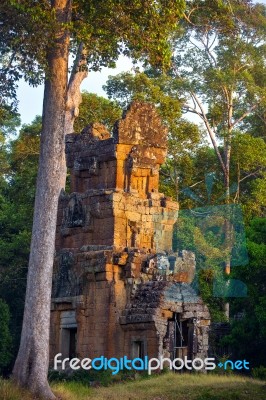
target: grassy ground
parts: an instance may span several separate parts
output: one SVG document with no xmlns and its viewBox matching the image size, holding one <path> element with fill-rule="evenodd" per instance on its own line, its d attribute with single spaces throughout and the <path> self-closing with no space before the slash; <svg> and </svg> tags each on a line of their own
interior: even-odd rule
<svg viewBox="0 0 266 400">
<path fill-rule="evenodd" d="M 154 376 L 149 379 L 143 379 L 135 381 L 118 384 L 108 387 L 92 388 L 76 382 L 64 382 L 53 384 L 52 387 L 55 394 L 62 400 L 166 400 L 266 400 L 266 382 L 235 376 L 201 375 L 193 375 L 168 373 L 158 376 Z M 0 380 L 0 400 L 32 400 L 35 399 L 27 393 L 20 390 L 15 387 L 8 381 Z"/>
</svg>

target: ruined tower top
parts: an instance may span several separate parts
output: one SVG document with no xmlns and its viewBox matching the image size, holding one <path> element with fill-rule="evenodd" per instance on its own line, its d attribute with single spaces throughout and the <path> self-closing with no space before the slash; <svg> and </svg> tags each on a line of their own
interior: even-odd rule
<svg viewBox="0 0 266 400">
<path fill-rule="evenodd" d="M 154 106 L 147 103 L 133 102 L 127 110 L 123 114 L 123 118 L 116 123 L 114 133 L 117 143 L 124 144 L 129 144 L 144 145 L 153 148 L 167 149 L 167 129 L 163 124 Z"/>
<path fill-rule="evenodd" d="M 90 124 L 79 135 L 71 134 L 66 136 L 66 158 L 71 177 L 71 196 L 65 196 L 61 204 L 64 211 L 62 217 L 60 247 L 73 247 L 77 248 L 83 245 L 111 245 L 115 247 L 124 247 L 143 248 L 154 251 L 163 250 L 170 250 L 172 246 L 172 228 L 177 216 L 178 204 L 165 197 L 162 193 L 158 193 L 159 177 L 159 169 L 166 157 L 167 130 L 163 125 L 154 107 L 150 104 L 134 102 L 114 126 L 113 137 L 102 124 Z"/>
<path fill-rule="evenodd" d="M 145 103 L 134 102 L 124 114 L 122 119 L 115 124 L 113 137 L 109 134 L 104 126 L 100 124 L 91 124 L 84 129 L 80 135 L 73 134 L 67 135 L 66 142 L 67 167 L 71 169 L 71 191 L 82 192 L 91 189 L 116 189 L 136 193 L 142 198 L 147 198 L 149 192 L 158 191 L 159 167 L 164 161 L 166 154 L 167 132 L 153 106 Z"/>
</svg>

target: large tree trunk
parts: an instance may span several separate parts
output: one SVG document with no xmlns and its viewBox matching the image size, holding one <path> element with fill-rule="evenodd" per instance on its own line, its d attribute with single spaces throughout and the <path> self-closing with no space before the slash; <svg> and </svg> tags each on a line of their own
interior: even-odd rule
<svg viewBox="0 0 266 400">
<path fill-rule="evenodd" d="M 57 213 L 58 199 L 61 188 L 61 175 L 63 170 L 64 150 L 64 137 L 65 109 L 67 92 L 69 39 L 69 34 L 66 28 L 61 27 L 57 32 L 55 44 L 49 49 L 47 57 L 48 65 L 48 74 L 45 83 L 43 110 L 43 128 L 41 136 L 41 143 L 37 183 L 30 255 L 23 323 L 20 346 L 13 372 L 13 377 L 18 384 L 28 388 L 34 393 L 48 399 L 55 399 L 47 380 L 49 352 L 50 307 L 55 236 Z M 71 0 L 52 0 L 51 5 L 56 11 L 57 20 L 62 23 L 70 20 Z"/>
<path fill-rule="evenodd" d="M 231 234 L 231 228 L 229 220 L 225 220 L 225 244 L 228 251 L 228 255 L 226 256 L 225 265 L 225 273 L 226 275 L 230 275 L 231 269 L 231 265 L 230 263 L 232 246 L 231 239 L 232 241 Z M 226 201 L 226 205 L 229 206 L 230 202 L 230 181 L 229 172 L 227 169 L 227 174 L 226 174 L 224 179 L 225 183 Z M 228 208 L 228 216 L 230 213 L 230 208 Z"/>
<path fill-rule="evenodd" d="M 233 104 L 233 93 L 231 90 L 228 97 L 229 104 L 228 105 L 228 136 L 226 140 L 225 147 L 225 174 L 224 178 L 226 195 L 226 205 L 228 206 L 228 210 L 227 214 L 230 215 L 230 174 L 231 152 L 232 130 Z M 231 253 L 233 245 L 232 240 L 232 231 L 231 233 L 232 228 L 229 220 L 225 220 L 225 243 L 228 250 L 228 255 L 225 261 L 225 273 L 228 277 L 231 272 Z M 230 314 L 230 303 L 226 302 L 224 307 L 226 319 L 229 320 Z"/>
<path fill-rule="evenodd" d="M 226 204 L 229 205 L 230 201 L 230 175 L 231 153 L 232 132 L 233 128 L 232 126 L 233 108 L 233 92 L 229 90 L 228 99 L 228 134 L 224 144 L 225 150 L 225 171 L 224 178 L 226 197 Z M 225 232 L 225 237 L 226 245 L 229 251 L 229 254 L 225 263 L 225 274 L 230 276 L 231 269 L 231 265 L 230 263 L 232 246 L 231 227 L 229 221 L 226 221 Z"/>
</svg>

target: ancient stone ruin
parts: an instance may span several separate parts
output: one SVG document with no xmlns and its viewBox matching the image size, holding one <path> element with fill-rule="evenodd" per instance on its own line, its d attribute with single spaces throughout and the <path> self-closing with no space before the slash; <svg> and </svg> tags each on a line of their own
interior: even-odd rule
<svg viewBox="0 0 266 400">
<path fill-rule="evenodd" d="M 91 124 L 79 134 L 71 134 L 66 136 L 66 158 L 71 177 L 70 194 L 60 194 L 56 240 L 56 254 L 54 266 L 51 318 L 50 359 L 60 352 L 65 357 L 93 358 L 101 356 L 120 358 L 125 355 L 130 358 L 147 356 L 152 357 L 163 356 L 173 358 L 183 356 L 203 358 L 207 356 L 210 318 L 208 309 L 190 287 L 195 271 L 195 259 L 193 254 L 180 248 L 178 253 L 172 252 L 172 241 L 173 227 L 178 216 L 178 204 L 158 192 L 159 169 L 166 157 L 167 132 L 153 106 L 141 103 L 133 103 L 120 121 L 116 123 L 112 136 L 102 124 Z"/>
</svg>

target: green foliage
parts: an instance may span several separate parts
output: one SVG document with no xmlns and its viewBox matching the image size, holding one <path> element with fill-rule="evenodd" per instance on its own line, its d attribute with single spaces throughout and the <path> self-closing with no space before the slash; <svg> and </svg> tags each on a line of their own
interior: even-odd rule
<svg viewBox="0 0 266 400">
<path fill-rule="evenodd" d="M 259 176 L 264 169 L 264 161 L 261 156 L 257 161 L 254 157 L 244 157 L 249 146 L 246 140 L 241 153 L 243 157 L 241 168 L 241 176 L 244 172 L 246 181 L 238 185 L 237 195 L 229 193 L 230 182 L 239 181 L 238 170 L 236 165 L 232 165 L 236 147 L 233 143 L 235 136 L 239 136 L 239 132 L 248 133 L 253 121 L 259 127 L 264 123 L 262 119 L 258 125 L 258 117 L 264 115 L 266 105 L 265 100 L 266 81 L 265 54 L 265 28 L 266 18 L 265 5 L 256 5 L 251 2 L 233 0 L 229 2 L 193 0 L 187 3 L 187 8 L 182 25 L 185 33 L 173 41 L 173 64 L 171 75 L 174 81 L 179 83 L 181 96 L 186 99 L 183 105 L 183 110 L 197 116 L 202 120 L 206 132 L 210 138 L 219 162 L 217 172 L 223 174 L 224 188 L 227 192 L 226 201 L 247 202 L 245 198 L 245 190 L 246 184 Z M 258 208 L 254 207 L 254 211 L 258 212 Z M 257 176 L 253 175 L 256 169 Z M 251 207 L 251 202 L 246 206 Z"/>
<path fill-rule="evenodd" d="M 264 102 L 265 86 L 265 66 L 264 62 L 265 36 L 265 6 L 254 5 L 250 2 L 233 0 L 229 2 L 209 1 L 203 2 L 197 0 L 189 2 L 187 6 L 187 18 L 183 25 L 186 33 L 175 41 L 176 58 L 174 62 L 179 76 L 184 77 L 187 89 L 195 91 L 208 105 L 208 119 L 212 126 L 217 128 L 217 133 L 222 136 L 222 132 L 227 130 L 226 123 L 229 117 L 227 108 L 228 102 L 226 97 L 232 90 L 234 94 L 232 106 L 236 121 L 246 110 L 248 105 L 253 105 L 256 95 L 258 102 Z"/>
<path fill-rule="evenodd" d="M 192 158 L 198 148 L 202 136 L 201 131 L 197 125 L 182 118 L 181 117 L 181 108 L 183 100 L 179 95 L 179 86 L 177 86 L 171 77 L 165 74 L 158 74 L 158 71 L 147 70 L 146 72 L 128 73 L 121 73 L 115 76 L 110 76 L 104 88 L 109 98 L 115 100 L 122 108 L 126 108 L 130 102 L 135 100 L 148 102 L 154 104 L 164 123 L 168 128 L 169 132 L 168 141 L 168 155 L 166 161 L 161 170 L 160 183 L 160 188 L 165 194 L 179 200 L 180 188 L 190 185 L 194 170 Z"/>
<path fill-rule="evenodd" d="M 137 0 L 128 1 L 98 0 L 74 0 L 69 8 L 69 22 L 64 25 L 60 25 L 60 29 L 70 33 L 71 39 L 71 51 L 75 54 L 79 43 L 83 42 L 86 48 L 88 68 L 95 70 L 99 69 L 103 66 L 114 66 L 115 62 L 120 54 L 128 55 L 134 59 L 148 60 L 152 64 L 166 67 L 170 61 L 171 55 L 169 39 L 175 29 L 185 7 L 185 0 L 165 0 L 144 2 Z M 8 98 L 15 98 L 16 82 L 22 77 L 31 84 L 36 85 L 42 81 L 45 73 L 49 75 L 47 68 L 47 50 L 54 45 L 59 28 L 52 2 L 44 0 L 37 2 L 33 0 L 2 0 L 0 6 L 0 47 L 1 51 L 0 66 L 0 88 L 2 88 L 0 100 Z"/>
<path fill-rule="evenodd" d="M 201 246 L 196 243 L 200 232 L 195 230 L 195 222 L 191 216 L 184 216 L 181 211 L 181 215 L 178 219 L 175 227 L 173 239 L 173 250 L 177 251 L 181 249 L 185 249 L 194 252 L 196 260 L 196 274 L 192 286 L 196 289 L 203 300 L 208 306 L 211 316 L 212 322 L 220 322 L 225 321 L 224 306 L 224 298 L 219 298 L 214 296 L 213 289 L 214 280 L 218 280 L 222 274 L 223 276 L 222 269 L 217 260 L 217 255 L 215 255 L 213 260 L 208 252 L 206 255 Z M 217 246 L 217 236 L 213 234 L 212 230 L 210 230 L 205 234 L 204 243 L 207 243 L 211 246 Z M 199 235 L 203 238 L 203 234 Z"/>
<path fill-rule="evenodd" d="M 11 106 L 3 105 L 1 106 L 0 107 L 0 134 L 5 136 L 15 134 L 15 130 L 20 124 L 20 117 L 18 113 L 13 110 Z"/>
<path fill-rule="evenodd" d="M 90 386 L 91 383 L 94 382 L 103 386 L 107 386 L 111 384 L 113 380 L 112 377 L 112 370 L 99 371 L 93 370 L 88 371 L 82 370 L 76 371 L 70 374 L 63 371 L 58 371 L 50 370 L 48 374 L 48 378 L 50 382 L 78 382 L 84 385 Z"/>
<path fill-rule="evenodd" d="M 79 115 L 76 119 L 74 125 L 75 132 L 80 133 L 83 128 L 90 123 L 94 122 L 98 122 L 103 124 L 111 131 L 113 127 L 116 120 L 120 119 L 122 115 L 122 111 L 120 107 L 116 103 L 109 100 L 103 97 L 97 95 L 93 93 L 89 93 L 83 90 L 82 95 L 82 102 L 79 109 Z"/>
<path fill-rule="evenodd" d="M 262 382 L 238 375 L 226 376 L 219 376 L 211 374 L 190 374 L 186 373 L 182 374 L 166 373 L 167 374 L 153 375 L 149 379 L 133 381 L 107 387 L 90 387 L 77 382 L 70 382 L 52 383 L 52 387 L 58 397 L 65 400 L 101 400 L 105 399 L 112 400 L 117 399 L 122 400 L 135 399 L 144 400 L 156 399 L 179 400 L 183 399 L 198 400 L 246 400 L 250 399 L 255 400 L 262 400 L 265 396 L 265 388 Z M 10 380 L 0 380 L 0 397 L 4 400 L 33 400 L 34 396 L 25 390 L 19 388 Z"/>
<path fill-rule="evenodd" d="M 176 200 L 181 202 L 181 207 L 185 207 L 184 197 L 180 196 L 180 191 L 184 188 L 189 186 L 195 182 L 195 177 L 197 180 L 197 169 L 195 169 L 194 160 L 199 149 L 199 145 L 201 138 L 201 131 L 197 125 L 175 115 L 171 119 L 166 116 L 163 118 L 166 124 L 169 128 L 168 143 L 168 151 L 165 164 L 161 167 L 160 184 L 160 190 L 165 191 L 165 195 L 171 195 Z"/>
<path fill-rule="evenodd" d="M 232 324 L 232 332 L 224 341 L 231 346 L 234 352 L 236 357 L 245 358 L 251 363 L 251 367 L 256 367 L 261 365 L 265 367 L 266 339 L 266 291 L 265 287 L 266 273 L 266 267 L 265 263 L 266 253 L 266 218 L 255 218 L 250 223 L 247 229 L 247 243 L 249 255 L 249 263 L 245 266 L 233 268 L 232 276 L 243 281 L 248 286 L 248 297 L 241 299 L 233 299 L 231 307 L 231 315 L 241 315 L 240 319 L 235 320 Z"/>
<path fill-rule="evenodd" d="M 153 68 L 137 74 L 123 73 L 110 77 L 104 88 L 110 98 L 116 100 L 122 107 L 126 107 L 132 99 L 154 103 L 169 129 L 169 148 L 167 160 L 161 171 L 160 182 L 161 188 L 166 194 L 179 200 L 182 207 L 195 206 L 195 202 L 188 201 L 182 190 L 196 185 L 201 198 L 203 197 L 205 181 L 204 174 L 215 171 L 217 180 L 211 198 L 212 205 L 225 194 L 224 179 L 224 166 L 228 164 L 228 171 L 231 181 L 238 184 L 237 193 L 231 193 L 231 201 L 244 203 L 250 219 L 253 214 L 261 215 L 265 200 L 263 188 L 265 164 L 265 145 L 262 139 L 253 137 L 247 133 L 243 134 L 251 126 L 256 114 L 254 110 L 258 109 L 263 110 L 265 86 L 259 79 L 251 88 L 250 81 L 242 72 L 242 65 L 238 65 L 234 53 L 236 36 L 239 35 L 244 43 L 240 53 L 244 60 L 251 58 L 254 69 L 257 61 L 260 62 L 261 75 L 265 69 L 261 61 L 264 57 L 261 48 L 264 38 L 260 27 L 264 19 L 261 7 L 252 9 L 256 16 L 261 15 L 260 22 L 247 20 L 247 5 L 239 6 L 234 2 L 234 11 L 243 24 L 240 30 L 236 25 L 230 9 L 215 2 L 206 2 L 207 10 L 195 2 L 191 2 L 192 16 L 197 19 L 198 27 L 184 22 L 185 35 L 175 41 L 173 47 L 174 54 L 172 70 L 167 74 L 161 74 Z M 222 169 L 216 153 L 204 144 L 201 128 L 179 117 L 181 108 L 185 112 L 191 112 L 200 116 L 216 137 L 223 140 L 222 146 L 217 148 L 223 163 Z M 244 124 L 246 116 L 253 112 L 253 121 L 249 115 L 249 124 Z M 187 105 L 192 94 L 195 107 Z M 228 113 L 228 101 L 232 103 L 232 115 Z M 250 36 L 252 31 L 257 41 L 250 43 Z M 228 15 L 226 21 L 222 13 L 226 11 Z M 255 93 L 258 103 L 253 105 Z M 208 105 L 208 112 L 204 113 L 204 106 Z M 233 28 L 233 33 L 228 28 L 231 23 Z M 251 67 L 250 74 L 256 74 Z"/>
<path fill-rule="evenodd" d="M 266 367 L 260 366 L 261 367 L 253 368 L 252 371 L 252 377 L 256 379 L 260 379 L 266 381 Z"/>
<path fill-rule="evenodd" d="M 109 386 L 113 384 L 118 382 L 122 382 L 135 379 L 136 371 L 132 370 L 132 371 L 127 370 L 119 371 L 117 374 L 113 375 L 111 370 L 103 370 L 99 371 L 93 370 L 88 371 L 82 370 L 76 371 L 69 374 L 63 371 L 58 371 L 50 370 L 48 376 L 49 382 L 78 382 L 84 385 L 89 386 L 93 384 L 101 386 Z M 150 377 L 145 370 L 144 372 L 140 374 L 140 378 L 146 379 Z"/>
<path fill-rule="evenodd" d="M 246 133 L 237 133 L 232 141 L 232 169 L 231 176 L 236 183 L 237 181 L 238 189 L 235 195 L 235 201 L 241 201 L 245 208 L 246 219 L 250 219 L 253 215 L 263 216 L 266 204 L 265 201 L 266 188 L 265 184 L 266 172 L 266 142 L 261 138 L 252 136 Z"/>
<path fill-rule="evenodd" d="M 6 157 L 7 167 L 5 171 L 5 175 L 0 176 L 3 180 L 0 189 L 0 288 L 1 296 L 8 305 L 11 313 L 10 328 L 13 340 L 12 361 L 17 352 L 20 336 L 23 312 L 28 260 L 30 245 L 33 210 L 35 191 L 35 184 L 37 173 L 41 122 L 40 117 L 37 117 L 32 124 L 23 126 L 18 137 L 10 143 L 6 150 Z"/>
<path fill-rule="evenodd" d="M 198 274 L 198 282 L 200 295 L 203 300 L 208 306 L 211 317 L 212 322 L 222 322 L 226 321 L 224 310 L 225 302 L 223 298 L 214 297 L 213 292 L 213 287 L 214 279 L 217 279 L 218 273 L 219 275 L 219 270 L 213 268 L 208 269 L 200 270 Z"/>
<path fill-rule="evenodd" d="M 0 107 L 0 186 L 4 184 L 4 178 L 9 172 L 8 148 L 7 137 L 15 133 L 15 129 L 20 123 L 19 115 L 12 111 L 11 107 Z"/>
<path fill-rule="evenodd" d="M 109 77 L 106 83 L 103 87 L 109 98 L 115 100 L 124 110 L 128 106 L 130 102 L 135 100 L 147 102 L 154 104 L 163 118 L 174 126 L 175 121 L 180 118 L 181 112 L 181 102 L 179 98 L 175 96 L 169 96 L 169 92 L 174 90 L 174 86 L 172 86 L 172 80 L 167 74 L 159 74 L 158 76 L 150 78 L 147 73 L 142 72 L 138 72 L 135 74 L 127 72 L 123 72 L 115 76 L 109 76 Z"/>
<path fill-rule="evenodd" d="M 1 297 L 8 303 L 12 317 L 11 319 L 10 326 L 14 346 L 12 356 L 14 357 L 18 347 L 23 314 L 24 300 L 26 285 L 27 268 L 30 242 L 30 234 L 32 219 L 32 210 L 33 204 L 29 205 L 22 203 L 17 203 L 15 199 L 2 197 L 0 204 L 0 224 L 1 228 L 0 241 L 0 289 Z M 6 193 L 9 195 L 7 187 Z"/>
<path fill-rule="evenodd" d="M 9 363 L 11 359 L 11 344 L 12 342 L 10 333 L 9 329 L 10 315 L 8 306 L 1 298 L 0 300 L 0 375 L 2 371 L 3 373 L 3 368 L 7 366 Z"/>
<path fill-rule="evenodd" d="M 7 148 L 5 139 L 3 135 L 3 134 L 0 133 L 0 168 L 1 174 L 0 181 L 2 181 L 5 173 L 8 171 L 9 166 L 7 158 Z"/>
<path fill-rule="evenodd" d="M 250 134 L 251 136 L 263 138 L 264 142 L 266 139 L 266 111 L 264 106 L 260 107 L 260 105 L 257 109 L 255 114 L 248 115 L 245 119 L 242 124 L 243 126 L 243 130 L 244 130 Z"/>
</svg>

